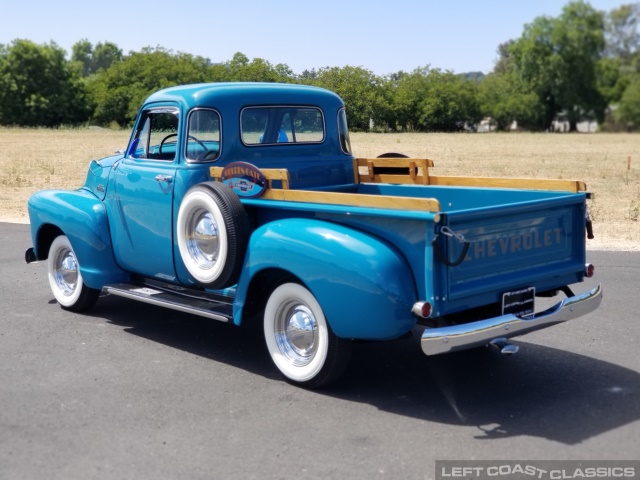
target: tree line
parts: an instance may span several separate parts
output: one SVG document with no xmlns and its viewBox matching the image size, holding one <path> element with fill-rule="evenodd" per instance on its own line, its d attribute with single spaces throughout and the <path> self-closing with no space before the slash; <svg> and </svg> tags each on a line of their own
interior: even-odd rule
<svg viewBox="0 0 640 480">
<path fill-rule="evenodd" d="M 42 45 L 19 38 L 8 45 L 0 45 L 0 125 L 57 127 L 63 125 L 89 124 L 126 127 L 132 123 L 143 100 L 153 91 L 174 85 L 207 82 L 259 81 L 309 84 L 327 88 L 339 94 L 346 103 L 351 130 L 410 131 L 456 131 L 475 128 L 483 118 L 489 118 L 496 130 L 508 130 L 516 121 L 519 128 L 535 131 L 551 130 L 554 120 L 562 118 L 574 132 L 581 120 L 597 121 L 602 129 L 640 129 L 640 3 L 622 5 L 608 12 L 599 11 L 583 0 L 567 3 L 558 17 L 542 16 L 525 25 L 521 36 L 499 45 L 494 70 L 488 74 L 477 73 L 457 74 L 428 66 L 381 76 L 361 67 L 325 67 L 296 74 L 285 64 L 274 65 L 262 58 L 251 59 L 239 52 L 228 61 L 216 63 L 207 58 L 157 47 L 126 54 L 112 41 L 93 45 L 86 39 L 74 43 L 69 59 L 65 50 L 52 42 Z"/>
</svg>

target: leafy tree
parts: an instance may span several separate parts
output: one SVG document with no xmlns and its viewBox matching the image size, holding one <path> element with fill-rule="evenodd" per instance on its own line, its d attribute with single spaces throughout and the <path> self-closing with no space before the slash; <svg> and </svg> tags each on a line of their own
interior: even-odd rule
<svg viewBox="0 0 640 480">
<path fill-rule="evenodd" d="M 280 82 L 284 82 L 286 83 L 295 81 L 296 76 L 292 69 L 286 64 L 276 64 L 273 68 L 275 75 L 276 81 Z"/>
<path fill-rule="evenodd" d="M 372 72 L 360 67 L 344 66 L 346 67 L 327 67 L 317 70 L 317 77 L 305 79 L 311 84 L 334 91 L 344 100 L 349 121 L 350 128 L 354 130 L 369 130 L 371 121 L 379 123 L 383 121 L 383 111 L 385 107 L 385 97 L 382 90 L 383 80 Z"/>
<path fill-rule="evenodd" d="M 310 70 L 305 69 L 300 76 L 300 79 L 304 81 L 311 81 L 317 78 L 318 74 L 314 67 Z"/>
<path fill-rule="evenodd" d="M 421 67 L 408 74 L 400 72 L 394 76 L 395 80 L 394 109 L 398 126 L 404 130 L 427 131 L 460 131 L 465 125 L 475 125 L 481 117 L 477 93 L 477 82 L 462 75 L 457 75 L 451 72 L 427 67 Z"/>
<path fill-rule="evenodd" d="M 449 71 L 444 72 L 438 69 L 434 69 L 429 72 L 427 79 L 428 94 L 420 102 L 420 126 L 422 130 L 431 131 L 441 131 L 445 132 L 460 131 L 466 126 L 474 126 L 480 121 L 481 115 L 477 95 L 477 83 L 472 80 L 468 80 L 463 76 L 455 74 Z"/>
<path fill-rule="evenodd" d="M 411 73 L 399 72 L 391 77 L 391 81 L 394 86 L 393 107 L 396 119 L 397 125 L 400 129 L 408 131 L 416 130 L 421 130 L 420 117 L 420 101 L 429 94 L 427 77 L 429 73 L 429 66 L 418 68 Z"/>
<path fill-rule="evenodd" d="M 509 71 L 513 71 L 514 65 L 514 61 L 512 51 L 513 44 L 515 43 L 515 40 L 511 40 L 502 43 L 497 47 L 498 58 L 494 67 L 493 73 L 499 74 L 503 74 Z"/>
<path fill-rule="evenodd" d="M 529 86 L 516 71 L 516 65 L 512 51 L 515 40 L 510 40 L 499 45 L 497 49 L 498 59 L 492 73 L 484 77 L 479 86 L 479 91 L 478 95 L 481 111 L 484 117 L 490 117 L 496 125 L 497 130 L 502 131 L 507 130 L 515 120 L 520 127 L 529 128 L 541 123 L 540 119 L 544 112 L 538 99 Z"/>
<path fill-rule="evenodd" d="M 629 79 L 629 84 L 626 88 L 621 98 L 614 111 L 614 118 L 620 123 L 624 125 L 629 129 L 637 129 L 640 125 L 640 75 L 635 75 Z"/>
<path fill-rule="evenodd" d="M 637 75 L 640 70 L 640 34 L 638 30 L 640 23 L 640 4 L 623 4 L 612 10 L 605 15 L 605 35 L 606 43 L 605 56 L 598 65 L 598 83 L 600 91 L 610 109 L 611 114 L 607 116 L 603 129 L 638 128 L 640 124 L 636 115 L 637 87 Z"/>
<path fill-rule="evenodd" d="M 608 12 L 605 18 L 606 53 L 608 57 L 619 59 L 623 65 L 630 65 L 634 56 L 640 45 L 640 32 L 637 30 L 640 25 L 640 4 L 636 3 L 634 4 L 624 4 Z"/>
<path fill-rule="evenodd" d="M 72 47 L 71 61 L 76 62 L 79 66 L 81 76 L 86 77 L 92 73 L 92 67 L 93 45 L 86 38 L 75 43 Z"/>
<path fill-rule="evenodd" d="M 537 96 L 532 92 L 528 91 L 526 86 L 514 72 L 508 70 L 503 73 L 495 72 L 486 76 L 480 84 L 478 96 L 482 115 L 490 118 L 496 123 L 497 130 L 504 131 L 508 129 L 513 121 L 517 121 L 519 126 L 536 125 L 540 114 Z"/>
<path fill-rule="evenodd" d="M 230 61 L 220 64 L 212 65 L 209 70 L 208 80 L 216 82 L 228 81 L 263 82 L 277 82 L 288 83 L 293 81 L 295 77 L 291 69 L 285 64 L 272 65 L 266 60 L 259 58 L 255 58 L 251 60 L 241 52 L 237 52 Z"/>
<path fill-rule="evenodd" d="M 105 71 L 89 80 L 87 85 L 95 111 L 94 118 L 98 123 L 107 124 L 114 121 L 121 125 L 127 125 L 134 119 L 140 106 L 147 96 L 157 90 L 175 85 L 204 82 L 207 78 L 209 63 L 208 59 L 183 53 L 177 54 L 159 47 L 154 49 L 146 48 L 139 52 L 133 52 L 121 61 L 114 63 Z"/>
<path fill-rule="evenodd" d="M 114 63 L 120 61 L 123 57 L 122 50 L 118 48 L 116 44 L 110 42 L 100 43 L 96 44 L 95 48 L 86 38 L 75 43 L 72 48 L 71 61 L 78 64 L 83 78 L 108 68 Z"/>
<path fill-rule="evenodd" d="M 597 74 L 598 88 L 608 106 L 609 105 L 617 103 L 621 98 L 631 79 L 630 73 L 625 72 L 620 58 L 605 57 L 601 59 L 597 66 Z"/>
<path fill-rule="evenodd" d="M 89 111 L 86 107 L 84 89 L 76 72 L 65 59 L 66 52 L 54 43 L 39 45 L 27 40 L 16 39 L 10 46 L 0 49 L 0 123 L 28 126 L 58 126 L 62 124 L 76 124 L 88 120 Z"/>
<path fill-rule="evenodd" d="M 584 115 L 592 112 L 600 122 L 604 118 L 606 102 L 598 88 L 597 67 L 605 49 L 603 15 L 581 0 L 566 4 L 559 18 L 539 17 L 526 26 L 523 35 L 510 46 L 509 51 L 513 58 L 516 71 L 537 95 L 543 111 L 539 128 L 549 128 L 556 115 L 562 112 L 566 114 L 572 131 L 576 130 L 578 120 Z"/>
<path fill-rule="evenodd" d="M 99 41 L 96 45 L 93 51 L 92 60 L 92 73 L 97 73 L 108 68 L 113 64 L 122 60 L 123 58 L 123 52 L 115 43 L 109 42 L 100 43 Z"/>
</svg>

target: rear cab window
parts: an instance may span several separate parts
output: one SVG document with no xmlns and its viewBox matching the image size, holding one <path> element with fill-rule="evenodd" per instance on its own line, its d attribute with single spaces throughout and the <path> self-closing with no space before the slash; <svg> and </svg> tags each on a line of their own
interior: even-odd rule
<svg viewBox="0 0 640 480">
<path fill-rule="evenodd" d="M 267 107 L 246 107 L 241 112 L 241 135 L 242 141 L 246 146 L 268 145 L 322 143 L 325 138 L 325 124 L 322 112 L 318 107 L 294 106 L 269 106 Z"/>
</svg>

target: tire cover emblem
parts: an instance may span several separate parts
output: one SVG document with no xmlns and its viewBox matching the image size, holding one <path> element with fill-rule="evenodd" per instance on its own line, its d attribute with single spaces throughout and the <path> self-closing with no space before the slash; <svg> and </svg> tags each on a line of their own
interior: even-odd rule
<svg viewBox="0 0 640 480">
<path fill-rule="evenodd" d="M 261 196 L 267 188 L 267 182 L 263 173 L 255 166 L 246 162 L 232 162 L 223 168 L 221 175 L 220 181 L 233 189 L 234 193 L 240 197 L 249 198 L 253 198 Z"/>
</svg>

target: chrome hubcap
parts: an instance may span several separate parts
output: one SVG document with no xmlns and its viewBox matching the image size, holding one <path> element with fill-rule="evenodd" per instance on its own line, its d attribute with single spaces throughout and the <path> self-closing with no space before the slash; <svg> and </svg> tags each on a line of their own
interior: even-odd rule
<svg viewBox="0 0 640 480">
<path fill-rule="evenodd" d="M 54 273 L 55 282 L 61 292 L 66 296 L 72 295 L 76 289 L 78 277 L 78 265 L 74 253 L 68 249 L 63 249 L 57 253 L 55 264 L 56 266 Z"/>
<path fill-rule="evenodd" d="M 194 214 L 187 225 L 187 248 L 192 259 L 197 263 L 199 268 L 204 269 L 211 269 L 218 259 L 220 246 L 219 243 L 219 228 L 212 214 L 203 210 Z"/>
<path fill-rule="evenodd" d="M 318 324 L 312 312 L 306 305 L 298 304 L 297 301 L 290 301 L 282 306 L 278 311 L 275 326 L 275 334 L 276 342 L 281 353 L 295 366 L 304 366 L 310 363 L 316 354 L 317 348 L 317 334 Z"/>
</svg>

